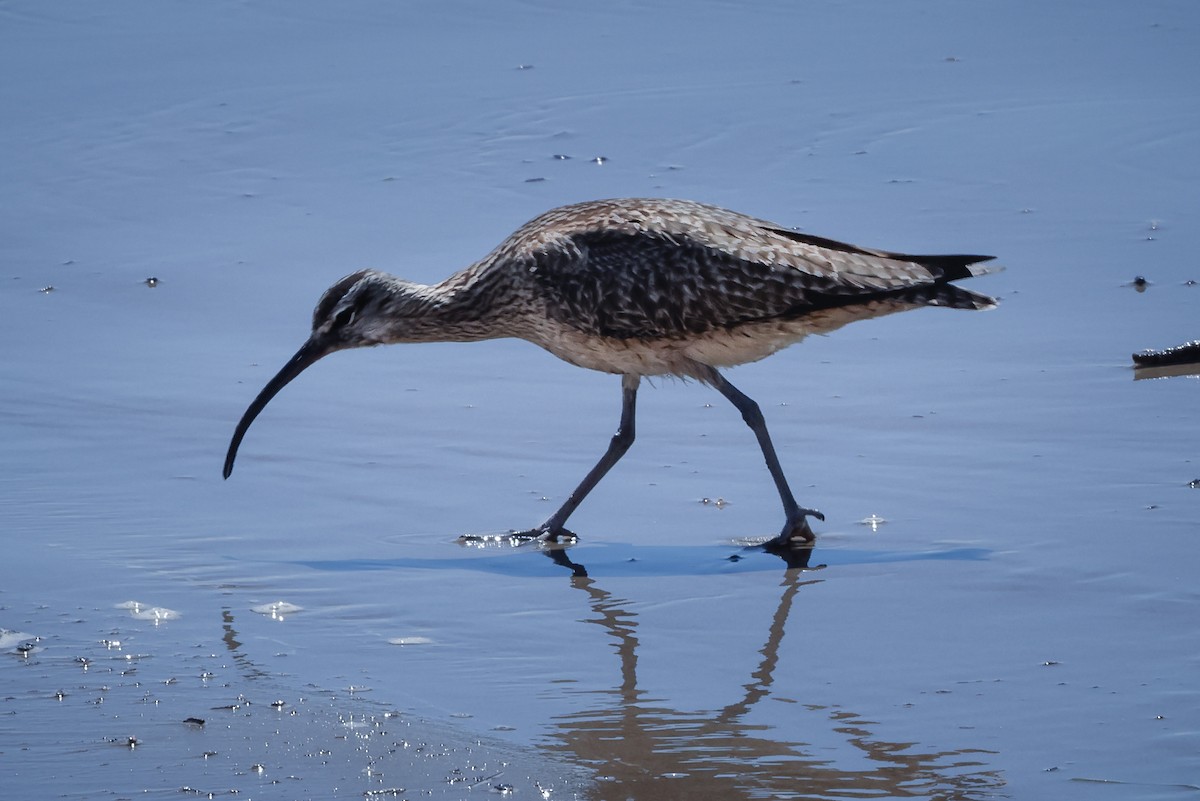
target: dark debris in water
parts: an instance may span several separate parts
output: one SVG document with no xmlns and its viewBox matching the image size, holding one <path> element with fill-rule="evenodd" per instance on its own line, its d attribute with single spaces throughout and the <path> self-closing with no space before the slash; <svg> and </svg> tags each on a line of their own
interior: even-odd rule
<svg viewBox="0 0 1200 801">
<path fill-rule="evenodd" d="M 1160 350 L 1145 350 L 1139 353 L 1132 354 L 1133 361 L 1137 367 L 1156 367 L 1173 366 L 1200 362 L 1200 340 L 1194 340 L 1181 345 Z"/>
</svg>

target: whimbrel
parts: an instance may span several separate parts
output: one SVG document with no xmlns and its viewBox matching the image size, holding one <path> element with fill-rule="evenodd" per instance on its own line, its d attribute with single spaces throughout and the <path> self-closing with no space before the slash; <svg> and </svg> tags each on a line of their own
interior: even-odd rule
<svg viewBox="0 0 1200 801">
<path fill-rule="evenodd" d="M 908 255 L 863 248 L 811 235 L 725 209 L 690 201 L 655 199 L 616 199 L 586 202 L 550 210 L 522 226 L 484 258 L 435 285 L 416 284 L 381 272 L 365 269 L 342 278 L 324 293 L 314 310 L 311 337 L 248 406 L 232 437 L 223 472 L 228 479 L 243 435 L 264 407 L 283 387 L 320 358 L 338 350 L 383 344 L 521 337 L 574 365 L 622 376 L 622 407 L 618 429 L 605 452 L 558 510 L 530 533 L 552 541 L 565 534 L 566 520 L 634 441 L 636 395 L 642 376 L 668 375 L 696 379 L 716 389 L 736 407 L 755 435 L 784 507 L 785 523 L 773 546 L 814 539 L 807 517 L 824 518 L 819 512 L 798 505 L 786 480 L 759 407 L 718 372 L 722 368 L 759 360 L 813 333 L 825 333 L 853 321 L 924 306 L 985 310 L 997 302 L 948 282 L 988 272 L 973 266 L 992 257 L 975 255 Z"/>
</svg>

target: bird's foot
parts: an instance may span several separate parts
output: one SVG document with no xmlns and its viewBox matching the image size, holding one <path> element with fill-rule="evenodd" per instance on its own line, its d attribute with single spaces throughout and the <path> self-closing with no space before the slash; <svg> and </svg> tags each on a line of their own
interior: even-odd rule
<svg viewBox="0 0 1200 801">
<path fill-rule="evenodd" d="M 542 524 L 536 528 L 511 534 L 512 538 L 527 541 L 535 541 L 541 543 L 558 543 L 573 544 L 578 540 L 578 536 L 563 527 L 552 527 L 547 524 Z"/>
<path fill-rule="evenodd" d="M 798 508 L 790 514 L 782 530 L 778 536 L 768 543 L 775 547 L 786 547 L 809 546 L 815 542 L 816 537 L 808 521 L 808 516 L 824 521 L 826 517 L 820 512 L 814 509 Z"/>
<path fill-rule="evenodd" d="M 536 532 L 519 532 L 510 530 L 506 533 L 486 534 L 467 534 L 457 537 L 457 543 L 465 547 L 488 548 L 520 547 L 536 540 Z"/>
</svg>

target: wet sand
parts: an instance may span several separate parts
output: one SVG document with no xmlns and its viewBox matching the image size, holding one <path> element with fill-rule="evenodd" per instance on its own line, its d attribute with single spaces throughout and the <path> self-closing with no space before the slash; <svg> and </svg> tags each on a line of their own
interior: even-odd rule
<svg viewBox="0 0 1200 801">
<path fill-rule="evenodd" d="M 0 201 L 0 312 L 10 344 L 0 376 L 0 630 L 0 796 L 89 798 L 200 794 L 277 798 L 502 794 L 553 798 L 1193 798 L 1200 783 L 1200 641 L 1195 624 L 1199 500 L 1194 375 L 1136 379 L 1129 354 L 1195 339 L 1200 272 L 1193 257 L 1200 105 L 1193 87 L 1200 14 L 1187 4 L 1012 5 L 700 4 L 551 9 L 527 3 L 414 7 L 363 2 L 337 12 L 303 2 L 199 6 L 8 3 L 0 8 L 0 64 L 7 74 Z M 540 523 L 600 454 L 619 418 L 619 379 L 575 369 L 520 341 L 418 346 L 335 354 L 284 390 L 250 432 L 228 483 L 219 474 L 229 434 L 246 404 L 303 340 L 314 301 L 336 277 L 369 265 L 429 283 L 483 255 L 519 224 L 556 204 L 626 194 L 697 198 L 863 245 L 919 252 L 994 252 L 1008 270 L 966 284 L 1002 300 L 992 313 L 922 310 L 852 326 L 729 373 L 761 405 L 799 501 L 827 513 L 806 570 L 742 546 L 779 529 L 779 505 L 750 432 L 715 391 L 663 379 L 641 392 L 637 444 L 570 521 L 582 540 L 565 551 L 459 545 L 459 535 L 491 535 Z"/>
</svg>

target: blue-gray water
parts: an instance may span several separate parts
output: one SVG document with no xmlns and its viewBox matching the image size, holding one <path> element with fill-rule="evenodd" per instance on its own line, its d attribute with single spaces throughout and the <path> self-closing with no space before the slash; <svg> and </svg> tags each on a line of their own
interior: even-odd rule
<svg viewBox="0 0 1200 801">
<path fill-rule="evenodd" d="M 512 785 L 515 797 L 662 798 L 1193 798 L 1200 783 L 1200 641 L 1196 626 L 1200 500 L 1195 377 L 1135 381 L 1128 354 L 1200 337 L 1195 231 L 1200 135 L 1200 8 L 1191 3 L 472 3 L 0 3 L 0 325 L 6 345 L 0 372 L 0 796 L 97 798 L 238 790 L 246 797 L 352 796 L 402 786 L 411 794 Z M 993 252 L 1008 270 L 968 284 L 1003 301 L 990 313 L 925 310 L 856 325 L 729 373 L 762 407 L 800 501 L 827 513 L 808 573 L 732 543 L 779 530 L 779 505 L 750 432 L 717 392 L 665 379 L 641 392 L 637 444 L 570 521 L 585 579 L 533 549 L 465 548 L 455 538 L 527 527 L 544 520 L 601 452 L 619 416 L 619 380 L 570 367 L 524 342 L 415 346 L 339 354 L 320 363 L 278 396 L 250 432 L 231 480 L 219 477 L 228 436 L 248 401 L 305 338 L 312 304 L 333 279 L 367 265 L 428 283 L 480 257 L 516 226 L 553 205 L 630 194 L 696 198 L 860 244 L 909 252 Z M 131 600 L 178 613 L 156 623 L 117 606 Z M 393 744 L 434 740 L 445 748 L 433 763 Z M 385 732 L 347 747 L 347 716 Z M 278 620 L 253 609 L 282 600 L 303 608 Z M 306 712 L 276 726 L 272 700 Z"/>
</svg>

